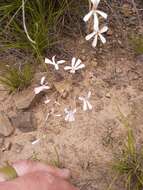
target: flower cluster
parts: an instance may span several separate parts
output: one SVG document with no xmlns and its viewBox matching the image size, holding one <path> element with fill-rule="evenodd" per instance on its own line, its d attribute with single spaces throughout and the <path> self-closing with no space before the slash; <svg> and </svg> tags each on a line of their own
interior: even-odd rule
<svg viewBox="0 0 143 190">
<path fill-rule="evenodd" d="M 85 22 L 89 21 L 90 18 L 93 17 L 93 32 L 87 35 L 85 39 L 88 40 L 92 39 L 94 37 L 92 44 L 92 46 L 95 48 L 97 46 L 98 36 L 103 44 L 106 43 L 106 40 L 104 36 L 103 37 L 103 33 L 107 32 L 108 28 L 109 27 L 105 26 L 102 28 L 99 27 L 99 20 L 98 15 L 99 15 L 105 19 L 107 19 L 108 15 L 105 12 L 98 10 L 98 6 L 100 2 L 100 0 L 90 0 L 92 4 L 92 7 L 89 13 L 85 15 L 83 19 Z"/>
<path fill-rule="evenodd" d="M 69 69 L 70 73 L 75 74 L 77 70 L 84 68 L 85 66 L 85 65 L 81 63 L 83 62 L 79 59 L 76 60 L 76 59 L 74 56 L 71 61 L 71 66 L 66 66 L 65 65 L 64 70 L 68 71 Z M 55 69 L 55 70 L 59 70 L 59 65 L 65 63 L 66 61 L 65 60 L 61 60 L 57 61 L 55 59 L 56 56 L 53 56 L 52 59 L 53 60 L 51 60 L 47 58 L 45 58 L 45 63 L 48 64 L 53 65 Z"/>
</svg>

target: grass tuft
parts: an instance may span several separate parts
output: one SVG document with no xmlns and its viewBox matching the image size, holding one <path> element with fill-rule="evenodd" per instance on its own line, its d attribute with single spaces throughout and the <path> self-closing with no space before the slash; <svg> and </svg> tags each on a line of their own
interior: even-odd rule
<svg viewBox="0 0 143 190">
<path fill-rule="evenodd" d="M 11 68 L 11 67 L 6 69 L 6 73 L 5 75 L 0 77 L 0 83 L 1 83 L 5 86 L 7 87 L 10 92 L 13 92 L 17 90 L 21 90 L 29 86 L 31 82 L 32 78 L 33 75 L 31 66 L 29 65 L 25 65 L 22 69 L 16 68 Z"/>
<path fill-rule="evenodd" d="M 137 148 L 134 136 L 132 129 L 131 129 L 127 118 L 123 115 L 119 109 L 118 109 L 120 113 L 120 117 L 122 122 L 124 126 L 127 130 L 127 138 L 126 143 L 120 155 L 118 155 L 114 162 L 113 167 L 113 168 L 117 175 L 118 173 L 118 178 L 115 179 L 119 179 L 122 178 L 124 182 L 124 188 L 127 190 L 142 190 L 143 186 L 143 151 L 140 147 L 140 149 Z"/>
</svg>

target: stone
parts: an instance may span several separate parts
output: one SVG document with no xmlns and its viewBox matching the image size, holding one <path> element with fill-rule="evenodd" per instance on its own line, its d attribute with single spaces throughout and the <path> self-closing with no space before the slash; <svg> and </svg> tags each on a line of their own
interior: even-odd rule
<svg viewBox="0 0 143 190">
<path fill-rule="evenodd" d="M 26 92 L 28 91 L 24 92 L 24 91 L 20 94 L 19 92 L 18 96 L 15 96 L 15 103 L 18 110 L 26 110 L 32 107 L 37 103 L 38 103 L 41 98 L 41 97 L 43 94 L 43 92 L 40 93 L 36 95 L 34 92 L 34 90 L 32 91 L 30 91 Z"/>
<path fill-rule="evenodd" d="M 14 131 L 14 127 L 13 127 L 11 122 L 8 116 L 2 111 L 0 113 L 0 134 L 4 136 L 5 137 L 7 137 L 11 135 Z"/>
<path fill-rule="evenodd" d="M 34 131 L 37 129 L 36 124 L 36 122 L 33 114 L 31 113 L 33 112 L 25 111 L 27 112 L 22 112 L 18 113 L 16 117 L 11 118 L 12 122 L 16 129 L 17 127 L 21 132 L 26 133 Z"/>
</svg>

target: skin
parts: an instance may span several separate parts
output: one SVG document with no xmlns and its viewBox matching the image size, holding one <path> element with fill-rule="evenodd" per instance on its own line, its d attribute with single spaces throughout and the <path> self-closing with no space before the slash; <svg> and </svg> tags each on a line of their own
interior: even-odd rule
<svg viewBox="0 0 143 190">
<path fill-rule="evenodd" d="M 38 162 L 27 161 L 23 160 L 25 161 L 19 161 L 15 163 L 12 165 L 15 169 L 19 177 L 13 180 L 9 181 L 3 181 L 5 180 L 3 176 L 1 174 L 0 177 L 0 190 L 47 190 L 78 190 L 78 189 L 69 183 L 68 180 L 70 178 L 70 174 L 69 170 L 65 169 L 61 169 L 46 165 Z"/>
</svg>

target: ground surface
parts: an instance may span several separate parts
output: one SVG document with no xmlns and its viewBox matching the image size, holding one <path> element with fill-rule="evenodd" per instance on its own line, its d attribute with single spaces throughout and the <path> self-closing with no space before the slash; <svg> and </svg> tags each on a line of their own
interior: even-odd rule
<svg viewBox="0 0 143 190">
<path fill-rule="evenodd" d="M 119 152 L 126 138 L 126 130 L 120 121 L 119 117 L 120 115 L 116 105 L 118 105 L 123 114 L 128 117 L 136 135 L 137 140 L 141 146 L 143 142 L 142 136 L 143 131 L 143 63 L 135 58 L 124 50 L 114 50 L 101 53 L 98 58 L 94 50 L 90 49 L 88 45 L 81 40 L 72 43 L 74 48 L 70 50 L 71 54 L 81 58 L 86 66 L 86 69 L 80 72 L 74 77 L 67 78 L 68 75 L 61 71 L 62 74 L 65 79 L 63 85 L 59 85 L 59 90 L 53 89 L 46 94 L 51 100 L 50 104 L 44 105 L 45 95 L 27 110 L 33 114 L 34 125 L 37 129 L 30 132 L 23 132 L 17 128 L 11 136 L 6 138 L 1 147 L 0 158 L 0 163 L 7 161 L 14 161 L 20 159 L 25 159 L 30 158 L 43 160 L 52 163 L 57 160 L 55 146 L 58 153 L 60 161 L 60 166 L 68 168 L 72 171 L 73 182 L 84 190 L 105 190 L 112 181 L 113 175 L 111 168 L 111 164 L 115 154 Z M 3 90 L 3 86 L 1 86 L 0 97 L 0 111 L 4 111 L 11 119 L 20 113 L 24 114 L 22 110 L 18 110 L 16 106 L 16 101 L 22 97 L 28 96 L 28 93 L 33 91 L 34 87 L 37 86 L 40 79 L 45 73 L 37 71 L 31 87 L 19 93 L 9 95 L 7 91 Z M 89 90 L 93 93 L 90 101 L 94 109 L 89 112 L 83 112 L 81 104 L 78 100 L 78 96 L 86 95 Z M 70 106 L 73 108 L 77 107 L 76 121 L 72 123 L 65 122 L 64 117 L 64 108 Z M 55 79 L 57 74 L 47 75 L 53 77 L 47 81 L 57 81 L 61 84 L 61 79 Z M 63 96 L 61 88 L 66 88 L 67 94 Z M 33 140 L 41 139 L 39 143 L 32 145 Z M 51 114 L 45 123 L 47 113 L 55 112 Z M 118 183 L 113 189 L 121 189 Z M 61 114 L 63 117 L 56 117 L 56 114 Z M 49 71 L 53 72 L 51 67 Z M 60 105 L 54 103 L 57 101 Z"/>
</svg>

